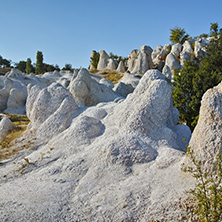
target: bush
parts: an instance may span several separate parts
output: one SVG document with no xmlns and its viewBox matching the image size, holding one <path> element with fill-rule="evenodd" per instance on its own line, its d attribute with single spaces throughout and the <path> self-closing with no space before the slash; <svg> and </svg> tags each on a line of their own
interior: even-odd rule
<svg viewBox="0 0 222 222">
<path fill-rule="evenodd" d="M 179 43 L 182 44 L 187 40 L 189 39 L 189 35 L 187 34 L 186 34 L 185 30 L 179 27 L 175 27 L 174 29 L 170 29 L 171 34 L 170 36 L 170 40 L 172 43 L 173 44 Z"/>
<path fill-rule="evenodd" d="M 192 166 L 186 166 L 184 169 L 185 172 L 189 172 L 196 180 L 196 184 L 195 188 L 188 191 L 194 200 L 193 205 L 194 209 L 193 213 L 200 222 L 217 222 L 222 220 L 222 156 L 219 150 L 216 156 L 216 162 L 212 164 L 212 172 L 206 172 L 204 162 L 196 158 L 195 152 L 191 148 L 187 148 L 187 154 L 186 154 L 190 161 Z"/>
</svg>

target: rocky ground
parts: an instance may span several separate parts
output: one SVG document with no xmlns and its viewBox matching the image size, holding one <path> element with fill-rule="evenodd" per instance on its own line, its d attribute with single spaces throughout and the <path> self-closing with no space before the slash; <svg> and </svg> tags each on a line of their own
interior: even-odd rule
<svg viewBox="0 0 222 222">
<path fill-rule="evenodd" d="M 215 156 L 214 147 L 221 144 L 220 130 L 221 126 L 221 91 L 221 84 L 214 88 L 207 91 L 203 98 L 198 125 L 191 137 L 191 131 L 186 125 L 178 124 L 179 116 L 178 110 L 173 107 L 172 90 L 170 76 L 165 75 L 157 70 L 148 70 L 141 79 L 132 74 L 126 73 L 119 83 L 114 84 L 98 75 L 92 76 L 85 68 L 71 72 L 60 72 L 46 73 L 41 76 L 27 75 L 16 70 L 13 70 L 0 79 L 0 111 L 18 114 L 26 114 L 29 120 L 26 130 L 17 138 L 10 143 L 10 149 L 20 151 L 16 154 L 0 159 L 0 221 L 153 221 L 186 221 L 189 201 L 186 191 L 193 187 L 195 182 L 191 175 L 184 173 L 181 169 L 181 164 L 187 161 L 184 152 L 190 140 L 193 148 L 197 149 L 202 159 L 211 162 Z M 0 124 L 1 146 L 6 135 L 13 131 L 13 127 L 9 114 L 2 114 Z"/>
</svg>

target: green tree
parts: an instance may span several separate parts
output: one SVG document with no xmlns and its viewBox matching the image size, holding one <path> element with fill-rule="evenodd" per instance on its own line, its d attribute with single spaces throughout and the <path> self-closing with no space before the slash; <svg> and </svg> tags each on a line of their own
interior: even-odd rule
<svg viewBox="0 0 222 222">
<path fill-rule="evenodd" d="M 72 69 L 72 65 L 70 64 L 65 64 L 65 66 L 61 69 L 64 70 L 71 70 Z"/>
<path fill-rule="evenodd" d="M 170 39 L 170 40 L 172 43 L 173 44 L 179 43 L 182 44 L 187 40 L 189 39 L 189 35 L 186 33 L 184 29 L 179 27 L 175 27 L 174 29 L 170 29 L 170 34 L 171 32 Z"/>
<path fill-rule="evenodd" d="M 120 61 L 124 61 L 129 60 L 127 59 L 129 58 L 120 56 L 113 54 L 111 51 L 110 54 L 110 58 L 112 58 L 118 62 L 119 64 Z"/>
<path fill-rule="evenodd" d="M 37 51 L 36 60 L 36 65 L 35 74 L 43 74 L 45 70 L 44 71 L 43 57 L 43 53 L 41 51 Z"/>
<path fill-rule="evenodd" d="M 55 70 L 60 71 L 59 65 L 57 63 L 55 66 Z"/>
<path fill-rule="evenodd" d="M 10 67 L 11 63 L 11 61 L 3 58 L 4 57 L 0 56 L 0 66 L 3 67 Z"/>
<path fill-rule="evenodd" d="M 199 110 L 202 96 L 208 89 L 213 87 L 219 84 L 222 80 L 222 33 L 218 32 L 210 42 L 206 48 L 206 52 L 204 56 L 198 64 L 197 61 L 191 61 L 185 62 L 184 67 L 180 70 L 175 72 L 174 80 L 173 84 L 174 88 L 173 92 L 174 104 L 178 109 L 180 113 L 180 120 L 187 123 L 188 126 L 192 129 L 194 129 L 198 119 Z"/>
<path fill-rule="evenodd" d="M 52 65 L 48 65 L 46 68 L 47 73 L 48 72 L 51 72 L 55 70 L 55 67 Z"/>
<path fill-rule="evenodd" d="M 29 74 L 33 72 L 34 72 L 34 68 L 32 64 L 32 62 L 30 58 L 28 58 L 26 62 L 26 73 Z"/>
<path fill-rule="evenodd" d="M 205 91 L 213 87 L 218 84 L 222 81 L 222 33 L 218 33 L 211 41 L 209 45 L 207 46 L 205 55 L 201 61 L 201 64 L 199 72 L 202 79 L 203 85 L 203 90 Z"/>
<path fill-rule="evenodd" d="M 15 68 L 25 73 L 26 71 L 26 61 L 20 61 L 16 66 Z"/>
<path fill-rule="evenodd" d="M 97 68 L 97 67 L 99 60 L 100 56 L 99 52 L 98 52 L 94 50 L 92 54 L 92 57 L 90 57 L 90 63 L 92 67 L 92 68 L 96 70 Z"/>
<path fill-rule="evenodd" d="M 184 62 L 184 66 L 182 69 L 174 71 L 174 82 L 172 83 L 174 88 L 173 93 L 174 105 L 179 111 L 180 117 L 180 121 L 184 122 L 192 129 L 193 129 L 196 122 L 196 117 L 197 117 L 199 113 L 200 101 L 202 94 L 198 92 L 202 85 L 200 81 L 202 80 L 198 78 L 197 72 L 199 67 L 195 62 L 191 61 L 186 61 Z"/>
</svg>

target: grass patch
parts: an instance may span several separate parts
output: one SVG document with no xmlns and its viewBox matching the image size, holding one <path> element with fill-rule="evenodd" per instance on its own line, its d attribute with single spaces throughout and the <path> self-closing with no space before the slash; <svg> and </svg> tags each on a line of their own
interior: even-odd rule
<svg viewBox="0 0 222 222">
<path fill-rule="evenodd" d="M 119 74 L 119 73 L 113 70 L 107 70 L 103 71 L 99 74 L 102 74 L 102 77 L 108 79 L 115 84 L 119 82 L 118 81 L 123 77 L 123 74 Z"/>
<path fill-rule="evenodd" d="M 7 134 L 2 140 L 0 143 L 0 160 L 4 160 L 9 158 L 15 155 L 21 150 L 29 147 L 26 146 L 18 147 L 12 145 L 16 145 L 12 142 L 17 138 L 20 137 L 22 134 L 26 129 L 29 122 L 29 119 L 26 117 L 28 116 L 12 114 L 5 113 L 5 114 L 12 122 L 14 126 L 15 124 L 15 129 L 14 129 Z"/>
<path fill-rule="evenodd" d="M 89 69 L 89 71 L 88 69 L 89 73 L 95 74 L 99 72 L 99 70 L 95 69 Z"/>
</svg>

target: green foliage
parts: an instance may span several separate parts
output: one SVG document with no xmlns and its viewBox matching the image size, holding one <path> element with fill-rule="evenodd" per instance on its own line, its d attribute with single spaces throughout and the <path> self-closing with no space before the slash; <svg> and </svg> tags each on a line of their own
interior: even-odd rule
<svg viewBox="0 0 222 222">
<path fill-rule="evenodd" d="M 59 65 L 57 63 L 55 66 L 55 70 L 60 71 Z"/>
<path fill-rule="evenodd" d="M 26 61 L 20 61 L 16 66 L 15 68 L 25 73 L 26 71 Z"/>
<path fill-rule="evenodd" d="M 112 58 L 118 62 L 119 64 L 120 62 L 121 61 L 125 61 L 129 59 L 126 57 L 119 56 L 114 54 L 111 52 L 110 51 L 110 56 L 109 54 L 110 58 Z"/>
<path fill-rule="evenodd" d="M 94 56 L 90 57 L 90 62 L 93 69 L 96 70 L 97 68 L 100 56 L 99 52 L 93 51 L 93 55 Z"/>
<path fill-rule="evenodd" d="M 201 61 L 200 72 L 200 74 L 203 79 L 202 79 L 204 87 L 203 90 L 205 91 L 210 88 L 211 88 L 219 83 L 222 79 L 222 32 L 213 38 L 210 43 L 207 47 L 207 52 L 206 54 Z"/>
<path fill-rule="evenodd" d="M 203 169 L 204 167 L 204 162 L 196 158 L 196 155 L 192 149 L 188 147 L 187 152 L 187 156 L 191 162 L 192 166 L 188 166 L 184 167 L 184 172 L 189 172 L 194 177 L 196 181 L 196 185 L 194 189 L 189 190 L 188 193 L 191 194 L 195 201 L 196 201 L 194 213 L 198 217 L 198 221 L 203 222 L 217 222 L 222 220 L 222 156 L 219 151 L 216 157 L 216 163 L 212 163 L 213 165 L 213 172 L 207 172 Z"/>
<path fill-rule="evenodd" d="M 2 59 L 4 58 L 1 56 L 0 56 L 0 67 L 10 67 L 11 61 L 6 59 Z"/>
<path fill-rule="evenodd" d="M 32 62 L 30 58 L 28 58 L 26 64 L 26 73 L 29 74 L 33 72 L 35 72 L 35 70 L 32 64 Z"/>
<path fill-rule="evenodd" d="M 193 130 L 197 122 L 198 118 L 199 110 L 202 96 L 208 89 L 213 87 L 219 84 L 222 80 L 222 33 L 218 33 L 210 42 L 210 43 L 206 48 L 206 52 L 204 57 L 200 61 L 196 60 L 192 61 L 188 61 L 184 63 L 184 67 L 178 71 L 176 69 L 174 74 L 174 78 L 173 87 L 174 85 L 173 93 L 174 103 L 175 107 L 179 109 L 180 115 L 180 120 L 185 123 Z"/>
<path fill-rule="evenodd" d="M 184 66 L 182 69 L 174 71 L 174 82 L 172 83 L 174 87 L 173 92 L 174 105 L 179 111 L 180 115 L 180 119 L 181 121 L 186 123 L 192 130 L 193 128 L 193 124 L 194 120 L 196 123 L 196 116 L 198 116 L 199 112 L 200 102 L 202 95 L 199 90 L 201 89 L 201 79 L 198 79 L 197 72 L 199 67 L 195 62 L 191 61 L 186 61 L 184 62 Z"/>
<path fill-rule="evenodd" d="M 43 74 L 45 70 L 44 71 L 43 57 L 43 53 L 41 51 L 37 51 L 36 60 L 36 65 L 35 74 Z"/>
<path fill-rule="evenodd" d="M 210 36 L 215 37 L 220 33 L 222 32 L 222 29 L 219 30 L 219 26 L 218 23 L 211 23 L 210 32 Z"/>
<path fill-rule="evenodd" d="M 61 69 L 64 70 L 71 70 L 72 69 L 72 65 L 70 64 L 65 64 L 65 66 Z"/>
<path fill-rule="evenodd" d="M 172 43 L 173 44 L 179 43 L 182 44 L 187 40 L 189 39 L 189 35 L 187 34 L 186 34 L 185 30 L 179 27 L 175 27 L 174 29 L 170 29 L 171 34 L 170 36 L 170 40 Z"/>
</svg>

